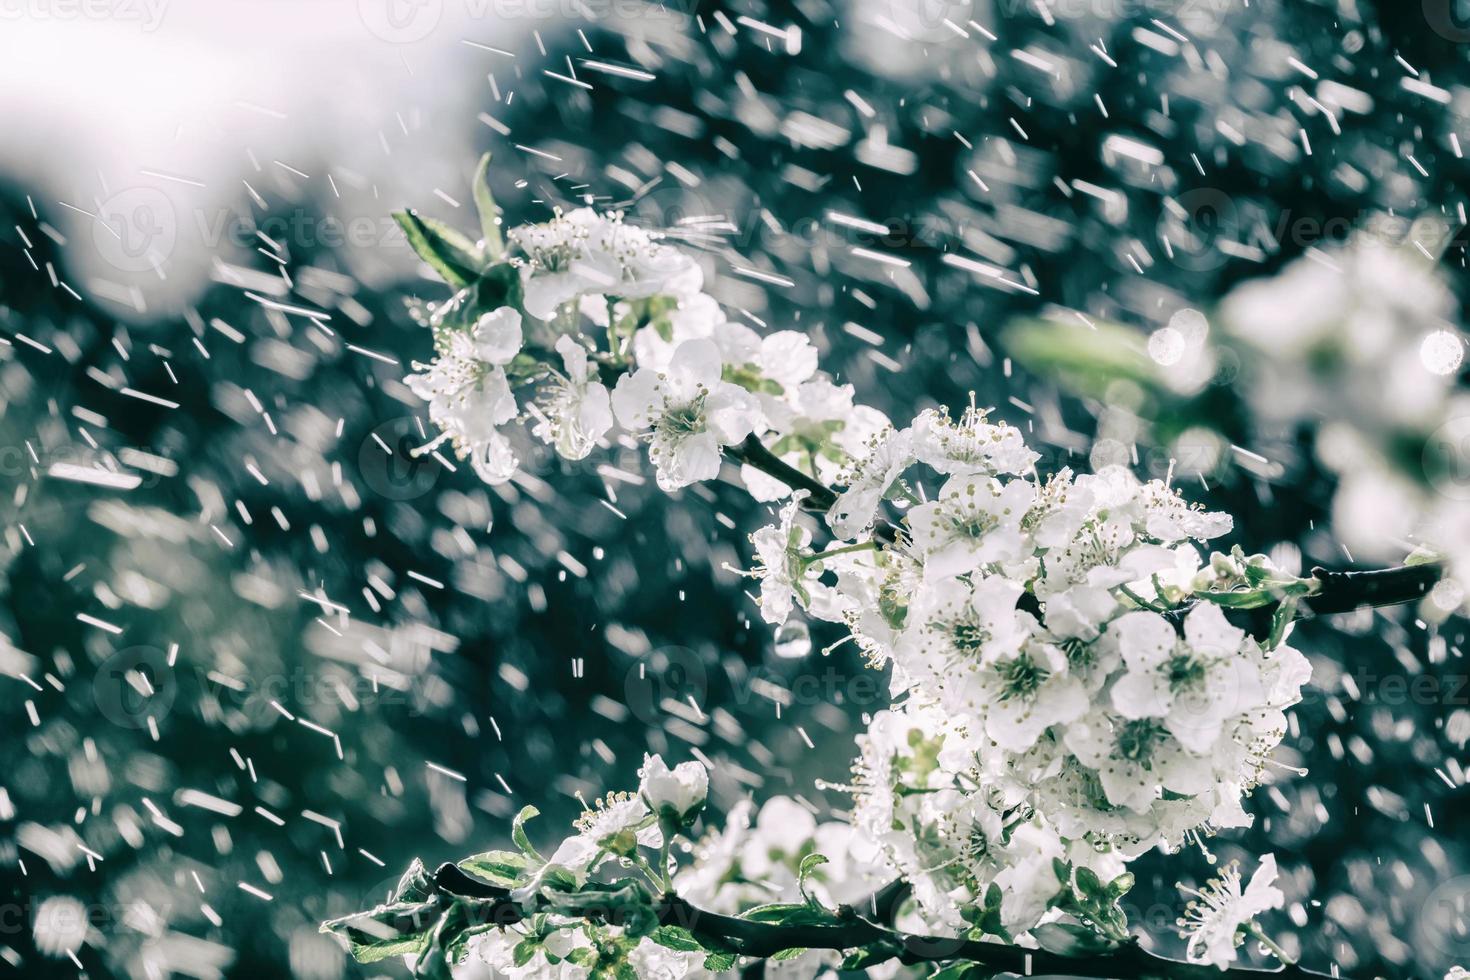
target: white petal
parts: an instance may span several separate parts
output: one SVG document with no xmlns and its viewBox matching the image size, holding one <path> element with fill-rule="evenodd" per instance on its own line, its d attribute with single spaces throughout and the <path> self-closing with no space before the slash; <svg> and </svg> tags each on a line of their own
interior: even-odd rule
<svg viewBox="0 0 1470 980">
<path fill-rule="evenodd" d="M 1151 667 L 1161 664 L 1173 654 L 1178 638 L 1174 627 L 1161 616 L 1153 612 L 1135 611 L 1123 615 L 1108 626 L 1108 631 L 1116 634 L 1120 651 L 1129 667 Z"/>
<path fill-rule="evenodd" d="M 619 380 L 611 396 L 612 406 L 620 423 L 626 428 L 636 431 L 648 428 L 652 419 L 663 408 L 665 385 L 655 371 L 645 368 L 623 377 Z"/>
<path fill-rule="evenodd" d="M 1205 601 L 1198 604 L 1185 618 L 1184 630 L 1187 641 L 1192 649 L 1213 656 L 1232 654 L 1239 650 L 1245 635 L 1244 631 L 1230 624 L 1218 605 Z"/>
</svg>

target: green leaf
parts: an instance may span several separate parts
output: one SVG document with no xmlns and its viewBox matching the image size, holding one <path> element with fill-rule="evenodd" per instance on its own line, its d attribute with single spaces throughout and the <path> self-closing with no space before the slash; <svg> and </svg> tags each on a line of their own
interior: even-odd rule
<svg viewBox="0 0 1470 980">
<path fill-rule="evenodd" d="M 993 976 L 993 972 L 986 969 L 975 963 L 956 962 L 940 968 L 930 975 L 929 980 L 979 980 Z"/>
<path fill-rule="evenodd" d="M 1407 566 L 1415 566 L 1427 564 L 1432 564 L 1443 561 L 1446 557 L 1443 553 L 1423 544 L 1415 547 L 1413 551 L 1404 559 L 1403 564 Z"/>
<path fill-rule="evenodd" d="M 704 950 L 705 948 L 694 936 L 690 930 L 681 926 L 663 925 L 654 930 L 649 937 L 653 942 L 670 949 L 678 951 L 689 952 Z"/>
<path fill-rule="evenodd" d="M 1042 948 L 1059 955 L 1070 956 L 1081 956 L 1094 954 L 1115 948 L 1115 943 L 1082 926 L 1066 923 L 1044 923 L 1033 928 L 1029 931 Z"/>
<path fill-rule="evenodd" d="M 794 947 L 778 951 L 769 958 L 774 961 L 781 961 L 794 959 L 800 956 L 807 951 L 805 947 Z"/>
<path fill-rule="evenodd" d="M 711 952 L 705 959 L 703 966 L 705 970 L 715 973 L 722 973 L 734 969 L 738 958 L 736 953 L 722 952 Z"/>
<path fill-rule="evenodd" d="M 1196 597 L 1228 608 L 1247 609 L 1257 608 L 1273 602 L 1274 598 L 1268 589 L 1221 592 L 1204 591 L 1196 593 Z"/>
<path fill-rule="evenodd" d="M 817 867 L 829 863 L 829 859 L 823 855 L 815 852 L 805 856 L 799 864 L 798 875 L 799 882 L 805 882 Z"/>
<path fill-rule="evenodd" d="M 1114 901 L 1126 894 L 1131 890 L 1135 882 L 1135 876 L 1131 873 L 1125 871 L 1112 880 L 1107 886 L 1106 893 L 1109 900 Z"/>
<path fill-rule="evenodd" d="M 1097 321 L 1092 328 L 1080 322 L 1075 324 L 1032 318 L 1012 321 L 1002 333 L 1001 342 L 1013 358 L 1034 373 L 1059 379 L 1085 397 L 1103 397 L 1114 382 L 1125 379 L 1153 391 L 1160 387 L 1160 368 L 1148 357 L 1141 332 L 1116 323 Z"/>
<path fill-rule="evenodd" d="M 419 954 L 428 943 L 431 932 L 442 915 L 443 907 L 435 900 L 393 903 L 325 922 L 320 927 L 320 932 L 337 936 L 345 941 L 349 952 L 359 963 L 372 963 L 396 956 Z"/>
<path fill-rule="evenodd" d="M 493 263 L 499 262 L 503 256 L 505 248 L 498 220 L 498 210 L 488 183 L 492 155 L 488 152 L 481 157 L 473 184 L 473 198 L 478 212 L 486 259 Z"/>
<path fill-rule="evenodd" d="M 463 958 L 470 921 L 465 903 L 455 900 L 439 919 L 429 936 L 427 945 L 415 964 L 414 976 L 426 980 L 452 980 L 452 966 Z"/>
<path fill-rule="evenodd" d="M 483 262 L 474 245 L 459 232 L 440 222 L 423 217 L 412 210 L 394 212 L 393 217 L 405 233 L 411 248 L 450 285 L 456 289 L 468 286 L 477 279 Z"/>
<path fill-rule="evenodd" d="M 419 858 L 415 858 L 402 875 L 392 894 L 390 903 L 413 902 L 424 902 L 429 900 L 435 892 L 433 877 Z"/>
<path fill-rule="evenodd" d="M 539 810 L 534 806 L 528 805 L 522 809 L 514 819 L 512 826 L 512 838 L 514 842 L 526 856 L 539 864 L 544 864 L 545 860 L 536 850 L 531 843 L 524 829 L 524 824 L 529 820 L 539 815 Z"/>
<path fill-rule="evenodd" d="M 486 852 L 463 859 L 457 864 L 461 869 L 480 878 L 505 888 L 515 887 L 525 876 L 528 866 L 527 858 L 522 854 L 500 850 Z"/>
<path fill-rule="evenodd" d="M 539 937 L 529 937 L 516 944 L 513 950 L 513 964 L 517 967 L 523 967 L 535 956 L 540 946 Z"/>
<path fill-rule="evenodd" d="M 1266 646 L 1267 650 L 1275 650 L 1283 641 L 1287 631 L 1296 616 L 1298 598 L 1293 595 L 1282 600 L 1277 608 L 1273 611 L 1270 630 Z"/>
<path fill-rule="evenodd" d="M 522 292 L 518 269 L 508 264 L 503 263 L 488 267 L 472 284 L 460 290 L 451 298 L 436 308 L 432 326 L 452 329 L 469 329 L 485 314 L 506 306 L 521 310 Z"/>
<path fill-rule="evenodd" d="M 840 967 L 841 971 L 860 971 L 887 961 L 896 957 L 902 952 L 902 948 L 896 944 L 887 942 L 879 942 L 856 950 L 849 954 L 843 961 Z"/>
<path fill-rule="evenodd" d="M 753 921 L 787 925 L 832 925 L 836 921 L 833 915 L 822 907 L 803 902 L 801 903 L 773 903 L 752 908 L 742 913 L 741 918 Z"/>
<path fill-rule="evenodd" d="M 806 886 L 808 879 L 818 867 L 829 862 L 828 858 L 821 854 L 814 852 L 803 857 L 798 868 L 798 889 L 809 904 L 820 907 L 819 903 L 807 893 Z"/>
<path fill-rule="evenodd" d="M 1085 896 L 1091 898 L 1101 898 L 1105 889 L 1101 881 L 1092 869 L 1083 866 L 1076 869 L 1076 882 L 1078 890 Z"/>
</svg>

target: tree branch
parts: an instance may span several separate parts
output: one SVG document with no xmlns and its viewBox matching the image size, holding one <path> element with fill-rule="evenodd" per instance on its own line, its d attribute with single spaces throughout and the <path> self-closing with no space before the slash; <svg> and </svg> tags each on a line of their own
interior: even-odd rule
<svg viewBox="0 0 1470 980">
<path fill-rule="evenodd" d="M 780 481 L 793 490 L 804 490 L 809 493 L 802 508 L 808 512 L 825 516 L 837 499 L 837 493 L 813 477 L 790 465 L 770 451 L 753 433 L 739 445 L 727 447 L 727 452 L 734 460 L 754 468 Z M 880 519 L 874 526 L 874 537 L 886 544 L 894 544 L 899 538 L 898 527 Z"/>
<path fill-rule="evenodd" d="M 1381 569 L 1354 571 L 1330 571 L 1321 567 L 1312 568 L 1312 578 L 1322 584 L 1320 589 L 1302 601 L 1314 614 L 1323 615 L 1350 611 L 1364 606 L 1379 607 L 1414 601 L 1426 595 L 1445 574 L 1445 566 L 1441 561 L 1414 565 L 1404 565 Z"/>
<path fill-rule="evenodd" d="M 1272 969 L 1237 967 L 1221 970 L 1209 965 L 1185 962 L 1149 953 L 1133 941 L 1113 949 L 1084 955 L 1068 955 L 995 942 L 901 933 L 860 916 L 852 906 L 841 907 L 832 923 L 792 925 L 766 923 L 702 910 L 671 893 L 656 899 L 653 910 L 659 924 L 684 927 L 698 939 L 718 949 L 733 950 L 743 956 L 764 959 L 788 949 L 850 950 L 883 943 L 896 948 L 899 961 L 909 964 L 969 961 L 997 971 L 1024 975 L 1054 975 L 1111 980 L 1145 980 L 1149 978 L 1174 978 L 1178 980 L 1306 980 L 1331 976 L 1291 964 Z M 518 923 L 532 913 L 511 898 L 507 890 L 472 877 L 453 864 L 443 864 L 434 875 L 435 889 L 457 898 L 474 900 L 473 922 L 501 928 Z M 589 906 L 583 911 L 586 918 L 612 922 L 607 910 Z M 906 886 L 896 882 L 883 890 L 896 892 Z"/>
<path fill-rule="evenodd" d="M 1441 561 L 1379 569 L 1350 571 L 1333 571 L 1314 566 L 1311 577 L 1319 583 L 1318 590 L 1301 601 L 1301 606 L 1315 616 L 1353 611 L 1363 606 L 1380 607 L 1415 601 L 1429 592 L 1445 573 L 1445 566 Z M 783 461 L 762 444 L 758 437 L 750 435 L 740 445 L 728 447 L 727 451 L 731 458 L 773 477 L 794 490 L 808 491 L 803 508 L 809 512 L 825 515 L 836 501 L 837 493 L 813 477 Z M 874 530 L 875 537 L 887 545 L 899 541 L 899 531 L 893 524 L 880 520 Z M 1031 593 L 1024 593 L 1019 602 L 1019 607 L 1041 617 L 1041 604 Z"/>
</svg>

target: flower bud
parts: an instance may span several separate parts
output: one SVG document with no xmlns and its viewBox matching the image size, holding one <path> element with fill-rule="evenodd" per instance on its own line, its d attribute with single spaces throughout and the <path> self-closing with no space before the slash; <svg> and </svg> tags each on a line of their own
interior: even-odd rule
<svg viewBox="0 0 1470 980">
<path fill-rule="evenodd" d="M 640 773 L 640 795 L 652 811 L 659 815 L 660 821 L 682 828 L 691 824 L 703 808 L 708 792 L 708 773 L 699 762 L 684 762 L 670 770 L 659 755 L 647 755 Z"/>
</svg>

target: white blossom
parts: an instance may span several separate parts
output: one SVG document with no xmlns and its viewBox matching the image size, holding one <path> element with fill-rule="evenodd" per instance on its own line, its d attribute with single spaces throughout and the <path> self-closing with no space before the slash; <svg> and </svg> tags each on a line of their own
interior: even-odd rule
<svg viewBox="0 0 1470 980">
<path fill-rule="evenodd" d="M 670 771 L 660 755 L 645 755 L 644 765 L 640 770 L 640 797 L 655 814 L 671 813 L 676 823 L 690 823 L 703 807 L 708 793 L 708 772 L 702 764 L 692 761 L 682 762 Z"/>
<path fill-rule="evenodd" d="M 586 293 L 604 293 L 631 299 L 663 294 L 684 295 L 696 293 L 702 284 L 702 272 L 693 259 L 676 248 L 659 242 L 651 232 L 623 223 L 619 214 L 604 215 L 582 207 L 543 224 L 526 226 L 510 231 L 509 240 L 526 254 L 527 260 L 521 269 L 524 310 L 538 320 L 551 320 L 562 305 Z"/>
<path fill-rule="evenodd" d="M 807 581 L 811 577 L 806 552 L 811 540 L 811 532 L 795 521 L 803 500 L 809 495 L 806 491 L 800 491 L 781 509 L 778 522 L 758 530 L 750 536 L 761 565 L 752 573 L 759 578 L 761 591 L 760 606 L 763 620 L 774 625 L 785 623 L 798 599 L 805 605 L 811 600 Z"/>
<path fill-rule="evenodd" d="M 589 455 L 597 442 L 613 425 L 610 395 L 603 383 L 592 379 L 587 350 L 569 335 L 563 335 L 558 339 L 555 350 L 562 356 L 564 373 L 551 388 L 542 410 L 544 416 L 533 431 L 538 437 L 555 446 L 559 454 L 568 459 L 582 459 Z"/>
<path fill-rule="evenodd" d="M 650 434 L 650 457 L 657 470 L 658 485 L 665 490 L 674 490 L 718 475 L 722 446 L 738 443 L 758 426 L 761 414 L 753 397 L 739 386 L 723 381 L 719 350 L 711 340 L 690 340 L 676 350 L 665 372 L 644 367 L 620 380 L 611 396 L 614 410 L 625 428 Z"/>
<path fill-rule="evenodd" d="M 913 507 L 906 518 L 914 547 L 923 556 L 926 574 L 949 577 L 1020 557 L 1025 547 L 1020 526 L 1036 496 L 1033 485 L 1021 479 L 1002 484 L 986 476 L 960 475 L 949 479 L 936 500 Z"/>
<path fill-rule="evenodd" d="M 517 354 L 522 344 L 521 315 L 510 307 L 502 307 L 479 318 L 469 331 L 441 327 L 439 356 L 422 371 L 406 379 L 409 389 L 430 403 L 430 418 L 452 442 L 458 455 L 469 458 L 476 472 L 489 483 L 505 482 L 514 473 L 517 462 L 509 441 L 499 428 L 517 416 L 518 408 L 504 368 Z"/>
<path fill-rule="evenodd" d="M 1187 956 L 1191 962 L 1210 963 L 1223 971 L 1236 960 L 1238 947 L 1244 939 L 1245 932 L 1254 926 L 1254 918 L 1268 910 L 1281 908 L 1285 900 L 1283 892 L 1274 885 L 1278 870 L 1274 855 L 1266 855 L 1261 860 L 1248 885 L 1242 891 L 1239 865 L 1233 862 L 1200 890 L 1183 889 L 1194 897 L 1180 921 L 1181 935 L 1188 939 Z"/>
</svg>

